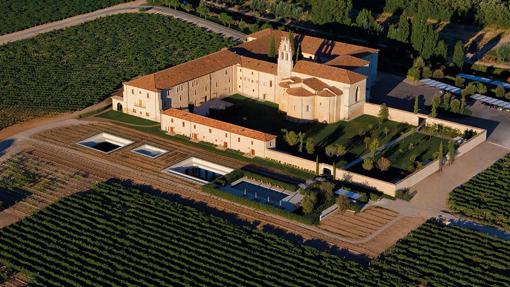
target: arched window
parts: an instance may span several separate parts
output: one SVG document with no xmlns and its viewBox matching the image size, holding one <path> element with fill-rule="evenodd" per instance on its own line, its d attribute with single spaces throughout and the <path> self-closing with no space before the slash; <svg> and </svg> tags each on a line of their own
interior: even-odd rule
<svg viewBox="0 0 510 287">
<path fill-rule="evenodd" d="M 355 101 L 358 102 L 360 101 L 360 96 L 359 87 L 356 87 L 355 97 Z"/>
</svg>

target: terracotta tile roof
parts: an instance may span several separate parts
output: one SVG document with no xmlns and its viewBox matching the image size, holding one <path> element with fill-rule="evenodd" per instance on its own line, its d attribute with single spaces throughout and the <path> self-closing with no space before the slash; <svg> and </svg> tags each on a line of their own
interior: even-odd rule
<svg viewBox="0 0 510 287">
<path fill-rule="evenodd" d="M 160 91 L 156 87 L 154 76 L 154 74 L 150 74 L 148 75 L 142 76 L 129 81 L 124 83 L 126 85 L 132 86 L 138 88 L 150 91 L 156 92 Z"/>
<path fill-rule="evenodd" d="M 298 87 L 294 88 L 290 88 L 285 91 L 290 95 L 298 97 L 305 97 L 314 96 L 315 94 L 302 87 Z"/>
<path fill-rule="evenodd" d="M 351 69 L 368 66 L 370 62 L 350 55 L 340 55 L 325 63 L 326 65 L 338 67 L 338 68 Z"/>
<path fill-rule="evenodd" d="M 242 67 L 252 69 L 258 71 L 275 75 L 277 74 L 277 64 L 270 62 L 265 61 L 247 57 L 243 56 L 240 56 L 241 60 L 240 62 Z"/>
<path fill-rule="evenodd" d="M 180 84 L 214 72 L 233 65 L 240 63 L 240 57 L 233 52 L 226 49 L 224 49 L 188 62 L 183 63 L 167 69 L 126 82 L 125 84 L 152 91 L 157 91 L 170 88 Z"/>
<path fill-rule="evenodd" d="M 348 84 L 353 84 L 361 81 L 367 78 L 365 76 L 348 70 L 334 67 L 309 61 L 299 60 L 294 67 L 293 72 L 301 73 L 312 76 Z"/>
<path fill-rule="evenodd" d="M 239 135 L 258 140 L 266 142 L 272 140 L 276 138 L 276 136 L 258 131 L 256 130 L 250 129 L 229 123 L 207 117 L 181 110 L 170 108 L 172 109 L 165 110 L 163 114 L 173 117 L 214 128 L 219 129 Z"/>
<path fill-rule="evenodd" d="M 330 40 L 299 34 L 295 34 L 296 43 L 300 43 L 302 53 L 310 54 L 340 55 L 364 55 L 378 52 L 379 50 L 373 48 L 351 44 Z M 288 36 L 290 32 L 269 29 L 265 29 L 249 35 L 247 37 L 257 38 L 255 40 L 238 45 L 256 54 L 267 54 L 269 40 L 272 34 L 274 35 L 276 43 L 276 48 L 278 49 L 282 36 Z"/>
<path fill-rule="evenodd" d="M 332 91 L 328 89 L 325 89 L 321 91 L 318 94 L 318 96 L 323 97 L 333 97 L 338 95 L 332 92 Z M 342 94 L 341 90 L 340 92 L 340 96 Z"/>
<path fill-rule="evenodd" d="M 238 55 L 228 50 L 224 49 L 197 59 L 184 63 L 162 71 L 155 73 L 155 77 L 156 87 L 160 89 L 168 89 L 177 85 L 200 77 L 239 63 L 240 59 Z"/>
<path fill-rule="evenodd" d="M 325 88 L 329 87 L 327 84 L 316 78 L 307 78 L 302 81 L 303 83 L 311 88 L 316 91 L 319 91 L 324 89 Z"/>
</svg>

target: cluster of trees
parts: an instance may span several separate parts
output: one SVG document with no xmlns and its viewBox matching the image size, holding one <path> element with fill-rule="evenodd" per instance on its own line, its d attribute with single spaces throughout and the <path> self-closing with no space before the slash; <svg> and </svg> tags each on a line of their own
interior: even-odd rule
<svg viewBox="0 0 510 287">
<path fill-rule="evenodd" d="M 393 13 L 403 12 L 405 16 L 456 22 L 467 24 L 472 24 L 476 21 L 480 26 L 490 26 L 492 25 L 503 28 L 510 27 L 510 5 L 508 1 L 500 0 L 387 0 L 384 9 L 386 12 Z"/>
<path fill-rule="evenodd" d="M 477 219 L 489 224 L 500 226 L 510 230 L 510 203 L 507 199 L 510 182 L 510 153 L 498 161 L 486 170 L 472 178 L 468 182 L 452 191 L 449 196 L 449 205 L 452 210 Z"/>
<path fill-rule="evenodd" d="M 124 2 L 129 0 L 97 0 L 93 1 L 83 0 L 68 0 L 64 2 L 57 0 L 46 0 L 42 1 L 24 0 L 4 0 L 0 2 L 0 9 L 2 13 L 0 24 L 0 35 L 10 33 L 28 28 L 45 23 L 55 21 L 107 7 Z"/>
<path fill-rule="evenodd" d="M 251 9 L 260 13 L 266 13 L 268 12 L 273 14 L 277 18 L 282 18 L 299 19 L 303 17 L 305 13 L 304 13 L 302 5 L 296 3 L 292 3 L 287 1 L 277 0 L 279 1 L 256 0 L 252 0 L 250 3 L 250 7 Z"/>
<path fill-rule="evenodd" d="M 370 137 L 365 137 L 364 140 L 365 147 L 368 149 L 369 153 L 363 160 L 362 166 L 365 170 L 370 171 L 374 168 L 374 164 L 380 171 L 387 171 L 391 166 L 391 161 L 383 156 L 378 155 L 378 150 L 380 146 L 380 143 L 378 138 L 374 136 Z M 380 107 L 380 111 L 378 113 L 378 120 L 379 124 L 386 122 L 389 118 L 389 111 L 387 106 L 383 103 Z M 390 132 L 387 128 L 384 132 L 386 134 Z"/>
<path fill-rule="evenodd" d="M 44 34 L 26 41 L 9 43 L 0 48 L 0 86 L 0 110 L 7 108 L 12 111 L 32 111 L 58 112 L 82 109 L 99 101 L 117 89 L 122 82 L 137 76 L 146 74 L 208 54 L 221 48 L 232 44 L 232 41 L 187 23 L 160 15 L 140 14 L 124 14 L 104 18 L 66 29 Z M 1 120 L 7 124 L 12 124 L 12 120 Z"/>
</svg>

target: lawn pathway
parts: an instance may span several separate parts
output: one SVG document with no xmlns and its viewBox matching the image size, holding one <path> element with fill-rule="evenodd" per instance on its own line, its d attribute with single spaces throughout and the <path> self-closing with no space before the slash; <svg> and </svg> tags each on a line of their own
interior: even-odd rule
<svg viewBox="0 0 510 287">
<path fill-rule="evenodd" d="M 368 157 L 372 157 L 376 154 L 385 150 L 393 146 L 408 137 L 416 132 L 417 132 L 418 127 L 417 130 L 413 129 L 402 135 L 398 138 L 387 143 L 377 148 L 376 151 L 367 153 L 350 162 L 346 164 L 341 168 L 346 170 L 358 164 Z"/>
</svg>

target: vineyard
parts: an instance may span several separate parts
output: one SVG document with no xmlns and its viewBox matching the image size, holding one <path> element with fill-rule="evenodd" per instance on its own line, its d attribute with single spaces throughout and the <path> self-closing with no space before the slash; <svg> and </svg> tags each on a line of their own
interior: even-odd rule
<svg viewBox="0 0 510 287">
<path fill-rule="evenodd" d="M 304 245 L 300 245 L 276 235 L 265 232 L 239 220 L 232 221 L 222 213 L 209 214 L 202 206 L 175 196 L 163 195 L 156 190 L 141 191 L 135 187 L 127 187 L 118 182 L 100 183 L 90 191 L 72 195 L 22 221 L 0 231 L 0 262 L 17 271 L 22 271 L 33 281 L 30 286 L 265 286 L 412 286 L 424 280 L 435 286 L 479 286 L 480 278 L 494 286 L 508 286 L 510 279 L 502 273 L 509 268 L 510 243 L 462 229 L 427 223 L 398 245 L 390 254 L 366 267 L 354 262 Z"/>
<path fill-rule="evenodd" d="M 141 75 L 153 72 L 208 54 L 232 43 L 231 41 L 187 23 L 160 15 L 144 14 L 124 14 L 99 19 L 79 26 L 40 35 L 32 39 L 11 43 L 0 47 L 0 87 L 0 108 L 7 117 L 0 117 L 0 128 L 15 123 L 9 114 L 20 114 L 20 120 L 30 116 L 22 111 L 31 110 L 36 117 L 39 112 L 60 112 L 81 109 L 99 101 L 121 86 L 122 81 Z"/>
<path fill-rule="evenodd" d="M 10 33 L 28 28 L 45 23 L 64 19 L 73 16 L 97 10 L 117 4 L 129 1 L 127 0 L 97 0 L 93 1 L 83 0 L 68 0 L 64 1 L 56 0 L 2 0 L 0 3 L 0 9 L 3 13 L 0 17 L 0 35 Z"/>
<path fill-rule="evenodd" d="M 486 223 L 510 229 L 510 154 L 508 154 L 486 170 L 472 178 L 468 182 L 452 191 L 449 198 L 449 204 L 451 209 L 464 215 L 478 219 Z"/>
</svg>

